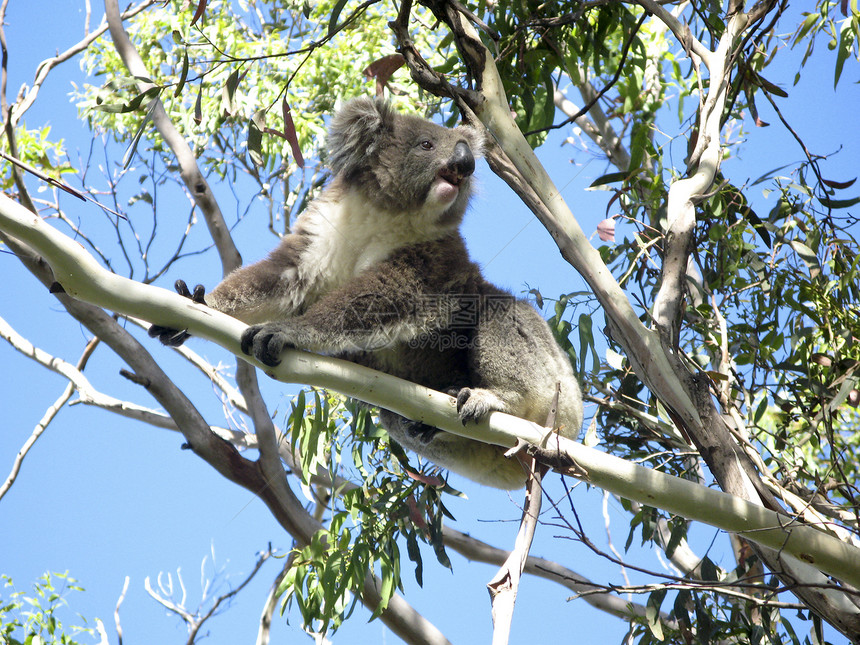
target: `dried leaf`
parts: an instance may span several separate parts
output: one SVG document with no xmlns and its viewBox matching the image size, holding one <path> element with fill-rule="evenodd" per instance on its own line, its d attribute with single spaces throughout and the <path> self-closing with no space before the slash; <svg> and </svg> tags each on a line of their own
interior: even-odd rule
<svg viewBox="0 0 860 645">
<path fill-rule="evenodd" d="M 845 182 L 840 182 L 826 179 L 822 179 L 822 182 L 828 186 L 835 189 L 845 189 L 850 187 L 856 182 L 856 178 L 855 178 Z"/>
<path fill-rule="evenodd" d="M 199 0 L 195 13 L 190 24 L 193 26 L 202 16 L 204 12 L 207 5 L 208 0 Z"/>
<path fill-rule="evenodd" d="M 405 59 L 402 54 L 396 53 L 378 59 L 369 65 L 363 72 L 364 76 L 376 80 L 376 92 L 377 96 L 383 95 L 385 86 L 395 71 L 405 64 Z"/>
<path fill-rule="evenodd" d="M 282 102 L 282 109 L 284 124 L 284 132 L 289 143 L 296 163 L 299 168 L 304 168 L 304 162 L 293 120 L 290 113 L 290 108 L 285 97 Z"/>
</svg>

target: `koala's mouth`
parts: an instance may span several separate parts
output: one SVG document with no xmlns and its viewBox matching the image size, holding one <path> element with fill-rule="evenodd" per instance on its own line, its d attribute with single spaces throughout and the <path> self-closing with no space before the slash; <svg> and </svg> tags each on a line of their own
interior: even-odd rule
<svg viewBox="0 0 860 645">
<path fill-rule="evenodd" d="M 444 181 L 456 187 L 459 187 L 465 178 L 466 176 L 457 172 L 449 170 L 440 170 L 437 176 Z"/>
<path fill-rule="evenodd" d="M 462 185 L 468 175 L 449 169 L 443 169 L 438 172 L 432 187 L 432 195 L 431 199 L 438 204 L 447 207 L 457 199 L 461 192 Z"/>
</svg>

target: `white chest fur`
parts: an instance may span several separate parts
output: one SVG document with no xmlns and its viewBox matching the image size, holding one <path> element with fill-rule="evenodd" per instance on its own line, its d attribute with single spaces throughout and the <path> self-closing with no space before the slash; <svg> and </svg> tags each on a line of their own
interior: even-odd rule
<svg viewBox="0 0 860 645">
<path fill-rule="evenodd" d="M 324 196 L 315 202 L 312 207 L 305 211 L 297 223 L 309 237 L 310 243 L 304 250 L 297 270 L 302 281 L 307 287 L 307 297 L 312 298 L 341 286 L 371 266 L 384 260 L 399 248 L 413 244 L 436 239 L 455 227 L 438 223 L 441 213 L 425 212 L 427 208 L 409 212 L 395 212 L 381 211 L 356 191 L 347 191 L 334 200 L 329 200 Z"/>
</svg>

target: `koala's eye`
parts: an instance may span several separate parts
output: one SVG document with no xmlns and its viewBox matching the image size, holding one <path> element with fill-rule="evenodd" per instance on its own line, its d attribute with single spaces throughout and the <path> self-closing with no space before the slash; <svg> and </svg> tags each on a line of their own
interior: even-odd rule
<svg viewBox="0 0 860 645">
<path fill-rule="evenodd" d="M 429 140 L 422 140 L 419 145 L 422 149 L 426 151 L 429 151 L 434 149 L 434 144 Z"/>
</svg>

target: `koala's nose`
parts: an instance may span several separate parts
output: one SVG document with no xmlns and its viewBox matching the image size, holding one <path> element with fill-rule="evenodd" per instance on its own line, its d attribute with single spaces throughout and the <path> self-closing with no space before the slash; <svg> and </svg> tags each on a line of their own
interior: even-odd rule
<svg viewBox="0 0 860 645">
<path fill-rule="evenodd" d="M 464 177 L 470 176 L 475 171 L 475 160 L 470 148 L 466 143 L 461 141 L 455 145 L 453 155 L 449 162 L 449 167 L 461 176 Z"/>
</svg>

